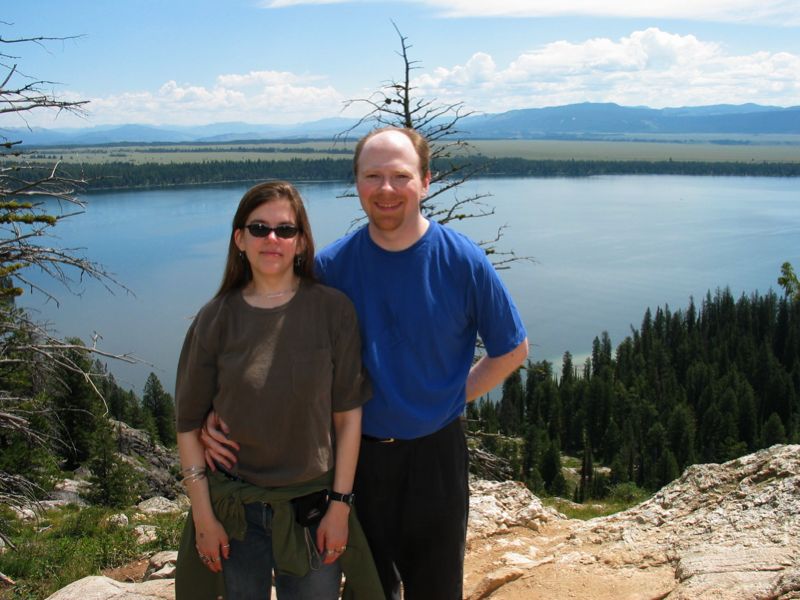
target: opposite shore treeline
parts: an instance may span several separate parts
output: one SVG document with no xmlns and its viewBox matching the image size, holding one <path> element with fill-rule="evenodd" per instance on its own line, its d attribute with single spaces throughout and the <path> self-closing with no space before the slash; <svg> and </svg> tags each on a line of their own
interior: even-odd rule
<svg viewBox="0 0 800 600">
<path fill-rule="evenodd" d="M 266 179 L 282 179 L 294 181 L 343 181 L 351 179 L 352 163 L 350 159 L 315 159 L 294 158 L 287 160 L 206 161 L 191 163 L 156 163 L 134 164 L 129 162 L 83 163 L 60 163 L 60 171 L 72 178 L 87 180 L 85 191 L 140 189 L 186 185 L 196 185 L 254 181 Z M 503 158 L 491 159 L 481 156 L 469 158 L 469 169 L 476 169 L 475 177 L 576 177 L 606 175 L 645 175 L 744 176 L 800 177 L 800 163 L 772 162 L 716 162 L 668 160 L 664 161 L 635 160 L 629 161 L 579 160 L 533 160 L 518 158 Z M 446 165 L 433 163 L 433 171 L 447 169 Z"/>
</svg>

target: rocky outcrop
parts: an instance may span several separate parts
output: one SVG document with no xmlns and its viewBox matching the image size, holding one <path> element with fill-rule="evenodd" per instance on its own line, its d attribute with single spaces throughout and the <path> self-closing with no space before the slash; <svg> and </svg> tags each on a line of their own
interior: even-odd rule
<svg viewBox="0 0 800 600">
<path fill-rule="evenodd" d="M 166 579 L 157 580 L 140 583 L 125 583 L 116 581 L 107 577 L 97 576 L 92 576 L 77 581 L 50 596 L 47 600 L 174 600 L 174 580 Z"/>
<path fill-rule="evenodd" d="M 597 537 L 604 543 L 602 552 L 594 554 L 600 559 L 614 557 L 618 564 L 667 563 L 675 567 L 676 585 L 667 597 L 671 600 L 687 598 L 779 598 L 787 580 L 800 578 L 800 446 L 778 446 L 719 465 L 696 465 L 688 468 L 681 478 L 665 487 L 649 500 L 627 511 L 588 523 L 574 532 L 575 540 L 581 536 Z"/>
<path fill-rule="evenodd" d="M 161 496 L 155 496 L 141 502 L 137 506 L 138 511 L 145 514 L 165 514 L 178 513 L 189 510 L 190 503 L 186 494 L 181 494 L 175 500 L 170 500 Z"/>
<path fill-rule="evenodd" d="M 144 580 L 147 581 L 162 579 L 174 579 L 175 571 L 177 560 L 177 551 L 164 551 L 156 554 L 150 559 L 149 564 L 145 573 Z"/>
<path fill-rule="evenodd" d="M 647 501 L 625 512 L 588 521 L 571 520 L 544 505 L 520 483 L 472 481 L 465 576 L 465 592 L 469 599 L 524 600 L 564 599 L 605 600 L 757 600 L 800 600 L 800 446 L 776 446 L 724 464 L 695 465 Z M 174 597 L 170 579 L 127 585 L 95 576 L 77 582 L 50 598 L 58 600 L 105 598 L 146 599 Z M 150 576 L 170 577 L 174 556 L 164 552 L 151 559 Z"/>
<path fill-rule="evenodd" d="M 147 487 L 146 497 L 155 496 L 163 496 L 170 499 L 176 499 L 183 491 L 177 478 L 180 468 L 178 456 L 176 450 L 166 448 L 155 442 L 150 435 L 141 430 L 135 429 L 122 422 L 111 420 L 112 424 L 117 435 L 119 453 L 126 463 L 142 476 Z"/>
<path fill-rule="evenodd" d="M 476 563 L 472 575 L 471 598 L 527 598 L 571 597 L 592 599 L 663 598 L 671 600 L 706 599 L 731 600 L 800 598 L 800 446 L 777 446 L 722 464 L 695 465 L 647 501 L 627 511 L 588 521 L 553 521 L 551 528 L 540 528 L 538 536 L 519 529 L 490 539 L 488 543 L 470 549 L 484 560 L 493 556 L 493 565 L 482 568 Z M 491 581 L 504 581 L 492 589 Z"/>
<path fill-rule="evenodd" d="M 545 507 L 537 497 L 520 482 L 508 481 L 502 482 L 474 480 L 470 484 L 470 506 L 468 532 L 468 544 L 478 539 L 494 536 L 515 527 L 524 527 L 537 531 L 545 524 L 553 520 L 566 519 L 563 515 L 551 508 Z"/>
<path fill-rule="evenodd" d="M 88 469 L 80 468 L 75 473 L 75 479 L 65 479 L 55 484 L 53 491 L 51 493 L 49 502 L 53 505 L 75 504 L 81 506 L 87 505 L 83 498 L 90 487 L 89 479 L 90 473 Z"/>
</svg>

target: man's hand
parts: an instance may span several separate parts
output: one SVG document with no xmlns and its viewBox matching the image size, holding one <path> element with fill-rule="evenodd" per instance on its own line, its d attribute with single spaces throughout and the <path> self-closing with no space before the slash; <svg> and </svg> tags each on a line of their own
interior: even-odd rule
<svg viewBox="0 0 800 600">
<path fill-rule="evenodd" d="M 203 445 L 205 462 L 212 471 L 217 471 L 217 464 L 231 471 L 238 459 L 236 454 L 239 450 L 239 445 L 234 441 L 228 438 L 229 428 L 213 409 L 207 416 L 200 431 L 200 440 Z"/>
<path fill-rule="evenodd" d="M 519 345 L 507 353 L 496 357 L 482 356 L 472 367 L 469 372 L 466 383 L 466 402 L 470 402 L 487 393 L 502 382 L 509 375 L 523 364 L 528 355 L 528 341 L 526 337 Z"/>
</svg>

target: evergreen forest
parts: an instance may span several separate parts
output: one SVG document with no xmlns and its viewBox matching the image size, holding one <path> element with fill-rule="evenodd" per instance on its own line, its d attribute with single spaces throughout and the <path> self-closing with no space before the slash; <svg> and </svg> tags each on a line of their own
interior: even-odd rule
<svg viewBox="0 0 800 600">
<path fill-rule="evenodd" d="M 67 472 L 83 467 L 91 471 L 90 501 L 107 506 L 126 507 L 137 501 L 144 490 L 140 476 L 118 455 L 120 440 L 114 430 L 114 420 L 147 432 L 152 440 L 168 447 L 175 447 L 175 420 L 174 401 L 153 372 L 149 375 L 140 398 L 133 390 L 124 390 L 100 360 L 92 360 L 80 339 L 66 340 L 75 346 L 70 352 L 69 361 L 50 369 L 36 352 L 31 352 L 8 328 L 0 328 L 6 349 L 13 347 L 12 355 L 6 354 L 0 366 L 0 386 L 5 400 L 19 398 L 14 415 L 4 414 L 6 418 L 17 417 L 19 427 L 0 427 L 0 483 L 8 485 L 25 480 L 30 498 L 45 499 Z M 0 497 L 8 490 L 0 487 Z"/>
<path fill-rule="evenodd" d="M 549 361 L 529 362 L 524 373 L 516 372 L 506 380 L 499 403 L 484 399 L 467 407 L 469 428 L 481 438 L 484 446 L 509 460 L 515 478 L 526 482 L 532 490 L 581 500 L 606 497 L 615 486 L 635 486 L 652 492 L 662 487 L 694 463 L 723 462 L 774 444 L 800 441 L 800 298 L 787 292 L 782 299 L 772 292 L 734 297 L 728 289 L 709 292 L 698 307 L 692 298 L 687 308 L 673 311 L 668 306 L 646 311 L 641 324 L 614 350 L 607 332 L 594 339 L 591 355 L 582 365 L 575 365 L 569 351 L 564 354 L 559 377 Z M 577 457 L 574 482 L 566 480 L 562 466 L 562 455 Z"/>
<path fill-rule="evenodd" d="M 121 161 L 81 164 L 64 162 L 60 164 L 61 171 L 68 176 L 86 181 L 84 189 L 88 191 L 119 189 L 132 189 L 281 179 L 293 181 L 346 181 L 351 179 L 352 162 L 350 158 L 293 158 L 286 160 L 249 159 L 245 160 L 211 160 L 199 162 L 150 163 L 138 164 Z M 520 158 L 490 158 L 483 156 L 473 156 L 463 161 L 435 160 L 432 165 L 433 172 L 447 172 L 454 167 L 459 168 L 466 167 L 477 177 L 581 177 L 603 175 L 640 175 L 645 174 L 672 175 L 800 177 L 800 163 L 762 162 L 758 163 L 685 161 L 673 160 L 664 161 L 560 160 L 532 160 Z M 40 175 L 44 175 L 50 167 L 42 167 Z"/>
</svg>

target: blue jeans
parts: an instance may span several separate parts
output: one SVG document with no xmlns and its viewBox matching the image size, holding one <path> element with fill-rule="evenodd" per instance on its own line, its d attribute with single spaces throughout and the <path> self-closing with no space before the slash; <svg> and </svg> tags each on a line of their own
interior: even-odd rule
<svg viewBox="0 0 800 600">
<path fill-rule="evenodd" d="M 223 563 L 223 571 L 227 596 L 227 600 L 253 600 L 270 598 L 274 565 L 271 535 L 272 510 L 269 506 L 261 503 L 245 504 L 247 529 L 244 541 L 231 539 L 230 558 Z M 283 574 L 275 576 L 277 596 L 281 600 L 338 600 L 341 575 L 341 569 L 338 561 L 328 565 L 321 565 L 321 559 L 317 557 L 314 563 L 319 568 L 310 570 L 305 576 L 299 577 Z M 311 540 L 316 540 L 316 528 L 313 528 Z M 315 545 L 311 544 L 312 552 L 316 553 Z"/>
</svg>

